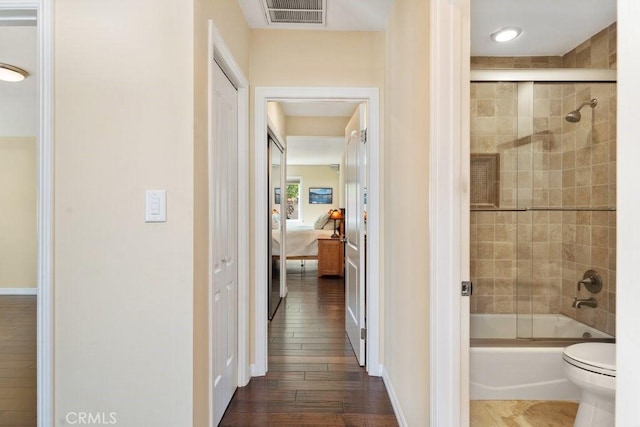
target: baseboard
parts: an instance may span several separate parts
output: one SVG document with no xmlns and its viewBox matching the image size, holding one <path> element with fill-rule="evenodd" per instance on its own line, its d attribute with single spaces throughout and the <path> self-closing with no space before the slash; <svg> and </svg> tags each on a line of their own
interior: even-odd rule
<svg viewBox="0 0 640 427">
<path fill-rule="evenodd" d="M 387 390 L 396 418 L 400 427 L 407 427 L 408 425 L 405 417 L 403 413 L 398 399 L 393 386 L 386 370 L 383 365 L 382 370 L 382 375 L 383 381 Z"/>
<path fill-rule="evenodd" d="M 379 364 L 375 366 L 377 367 L 370 367 L 368 373 L 370 376 L 374 376 L 379 377 L 383 376 L 384 367 L 380 364 Z"/>
<path fill-rule="evenodd" d="M 0 296 L 3 295 L 37 295 L 37 288 L 0 288 Z"/>
</svg>

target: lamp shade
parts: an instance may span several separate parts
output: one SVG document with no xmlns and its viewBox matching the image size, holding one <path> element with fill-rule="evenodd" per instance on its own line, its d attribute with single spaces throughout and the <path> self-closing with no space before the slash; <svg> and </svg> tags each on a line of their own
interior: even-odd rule
<svg viewBox="0 0 640 427">
<path fill-rule="evenodd" d="M 342 215 L 341 211 L 338 209 L 333 209 L 329 212 L 330 214 L 329 218 L 332 220 L 338 220 L 343 218 Z"/>
</svg>

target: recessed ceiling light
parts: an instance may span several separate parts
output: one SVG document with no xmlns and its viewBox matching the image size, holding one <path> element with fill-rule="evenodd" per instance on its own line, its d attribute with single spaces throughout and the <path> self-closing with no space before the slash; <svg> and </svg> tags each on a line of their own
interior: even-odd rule
<svg viewBox="0 0 640 427">
<path fill-rule="evenodd" d="M 24 80 L 29 74 L 28 72 L 18 67 L 7 64 L 0 63 L 0 80 L 10 82 L 18 82 Z"/>
<path fill-rule="evenodd" d="M 516 27 L 510 27 L 508 28 L 503 28 L 491 34 L 491 39 L 495 42 L 500 43 L 510 41 L 518 37 L 521 33 L 521 29 Z"/>
</svg>

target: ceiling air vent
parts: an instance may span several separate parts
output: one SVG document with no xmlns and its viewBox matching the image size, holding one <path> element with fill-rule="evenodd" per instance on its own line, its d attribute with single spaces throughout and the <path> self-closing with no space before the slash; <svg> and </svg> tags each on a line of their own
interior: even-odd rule
<svg viewBox="0 0 640 427">
<path fill-rule="evenodd" d="M 262 0 L 268 25 L 275 24 L 291 24 L 298 25 L 302 24 L 321 25 L 325 25 L 326 11 L 326 0 Z"/>
</svg>

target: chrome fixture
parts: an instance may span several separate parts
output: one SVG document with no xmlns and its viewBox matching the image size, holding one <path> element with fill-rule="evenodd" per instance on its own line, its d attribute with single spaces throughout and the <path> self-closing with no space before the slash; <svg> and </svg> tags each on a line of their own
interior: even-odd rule
<svg viewBox="0 0 640 427">
<path fill-rule="evenodd" d="M 587 299 L 582 299 L 574 298 L 574 303 L 573 301 L 572 307 L 578 309 L 584 306 L 595 308 L 597 307 L 597 300 L 594 299 L 596 298 L 591 297 Z"/>
<path fill-rule="evenodd" d="M 597 293 L 601 291 L 603 282 L 601 276 L 594 270 L 587 270 L 584 274 L 582 280 L 578 281 L 577 287 L 579 292 L 582 284 L 590 293 Z"/>
<path fill-rule="evenodd" d="M 578 109 L 574 110 L 567 114 L 565 118 L 568 122 L 575 123 L 580 121 L 581 117 L 580 111 L 583 107 L 587 105 L 594 109 L 597 104 L 597 99 L 593 98 L 593 99 L 583 102 Z"/>
</svg>

